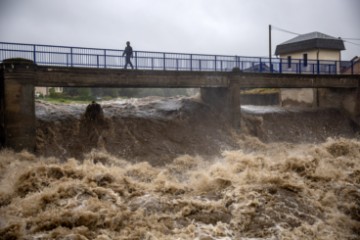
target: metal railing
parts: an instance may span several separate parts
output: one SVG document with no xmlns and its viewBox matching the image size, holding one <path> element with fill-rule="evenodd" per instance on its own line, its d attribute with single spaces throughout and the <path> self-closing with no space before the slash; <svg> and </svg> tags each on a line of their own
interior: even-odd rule
<svg viewBox="0 0 360 240">
<path fill-rule="evenodd" d="M 264 73 L 285 73 L 308 74 L 338 74 L 345 72 L 348 74 L 354 74 L 353 68 L 354 64 L 350 61 L 307 60 L 305 63 L 302 59 L 289 59 L 274 58 L 270 59 L 265 57 L 253 57 L 199 54 L 193 54 L 162 52 L 134 51 L 132 61 L 135 69 L 144 70 L 161 70 L 184 71 L 205 71 L 218 72 L 231 71 L 235 68 L 243 72 Z M 31 60 L 37 65 L 52 66 L 75 67 L 104 68 L 124 68 L 126 58 L 122 56 L 124 50 L 74 47 L 43 45 L 25 44 L 0 42 L 0 62 L 6 59 L 13 58 L 23 58 Z"/>
</svg>

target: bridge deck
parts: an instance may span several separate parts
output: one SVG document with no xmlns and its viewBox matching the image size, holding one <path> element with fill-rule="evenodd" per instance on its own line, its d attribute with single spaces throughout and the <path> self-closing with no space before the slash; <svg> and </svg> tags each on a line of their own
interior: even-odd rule
<svg viewBox="0 0 360 240">
<path fill-rule="evenodd" d="M 178 88 L 222 87 L 228 87 L 230 82 L 237 83 L 242 87 L 261 88 L 357 88 L 360 81 L 360 75 L 327 75 L 293 74 L 255 73 L 233 72 L 212 72 L 190 71 L 162 71 L 140 70 L 104 69 L 67 67 L 52 67 L 38 66 L 36 70 L 35 86 L 62 87 L 140 87 L 145 88 L 149 87 Z"/>
</svg>

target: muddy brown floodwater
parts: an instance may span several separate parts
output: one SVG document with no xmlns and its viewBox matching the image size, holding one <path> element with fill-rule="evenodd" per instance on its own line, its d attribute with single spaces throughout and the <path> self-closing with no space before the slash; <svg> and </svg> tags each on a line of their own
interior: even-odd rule
<svg viewBox="0 0 360 240">
<path fill-rule="evenodd" d="M 340 111 L 332 109 L 311 110 L 271 108 L 243 107 L 244 118 L 241 132 L 235 131 L 218 115 L 195 98 L 144 98 L 101 103 L 103 112 L 99 118 L 85 117 L 86 105 L 60 105 L 36 102 L 37 124 L 37 154 L 7 150 L 0 151 L 0 239 L 102 239 L 144 239 L 251 240 L 291 240 L 295 239 L 324 240 L 360 239 L 360 142 L 357 137 L 357 127 Z"/>
</svg>

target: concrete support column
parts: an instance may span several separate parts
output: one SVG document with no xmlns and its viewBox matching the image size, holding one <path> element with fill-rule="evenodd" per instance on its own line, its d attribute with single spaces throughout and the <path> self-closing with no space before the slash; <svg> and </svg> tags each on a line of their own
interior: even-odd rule
<svg viewBox="0 0 360 240">
<path fill-rule="evenodd" d="M 240 111 L 240 88 L 238 84 L 234 83 L 233 85 L 231 82 L 228 88 L 200 88 L 201 97 L 202 101 L 208 104 L 223 117 L 230 122 L 233 127 L 237 129 L 240 127 L 241 114 Z"/>
<path fill-rule="evenodd" d="M 356 90 L 355 103 L 354 116 L 356 119 L 360 119 L 360 80 L 358 83 L 358 86 Z"/>
<path fill-rule="evenodd" d="M 5 132 L 4 119 L 5 115 L 4 110 L 4 75 L 3 66 L 1 63 L 0 68 L 0 148 L 5 145 Z"/>
<path fill-rule="evenodd" d="M 229 88 L 230 94 L 230 101 L 231 115 L 229 116 L 233 127 L 237 129 L 241 128 L 240 127 L 241 119 L 241 110 L 240 91 L 240 85 L 237 83 L 231 83 Z"/>
<path fill-rule="evenodd" d="M 1 68 L 1 94 L 0 105 L 1 113 L 0 122 L 2 134 L 3 136 L 1 140 L 3 146 L 19 151 L 25 149 L 32 152 L 35 150 L 36 129 L 35 124 L 35 112 L 34 93 L 35 71 L 35 66 L 32 61 L 24 59 L 8 59 L 3 61 Z"/>
<path fill-rule="evenodd" d="M 313 88 L 313 100 L 312 107 L 315 108 L 319 107 L 320 106 L 319 103 L 319 89 L 317 88 Z"/>
</svg>

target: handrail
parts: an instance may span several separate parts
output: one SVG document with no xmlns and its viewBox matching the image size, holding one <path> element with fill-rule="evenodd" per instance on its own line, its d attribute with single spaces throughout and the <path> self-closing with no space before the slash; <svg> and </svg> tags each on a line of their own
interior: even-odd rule
<svg viewBox="0 0 360 240">
<path fill-rule="evenodd" d="M 302 61 L 302 59 L 292 59 L 289 62 L 287 59 L 262 57 L 257 57 L 230 55 L 218 55 L 166 52 L 142 51 L 135 50 L 133 56 L 133 64 L 136 69 L 140 69 L 184 71 L 207 71 L 216 72 L 231 71 L 236 68 L 243 72 L 266 73 L 286 73 L 309 74 L 340 74 L 343 69 L 350 69 L 348 74 L 354 74 L 353 68 L 353 64 L 349 61 L 312 60 Z M 32 60 L 35 64 L 53 66 L 80 67 L 113 68 L 123 68 L 125 64 L 125 59 L 122 55 L 124 50 L 114 49 L 106 49 L 62 46 L 58 46 L 39 44 L 30 44 L 20 43 L 0 42 L 0 62 L 9 58 L 24 58 Z"/>
</svg>

